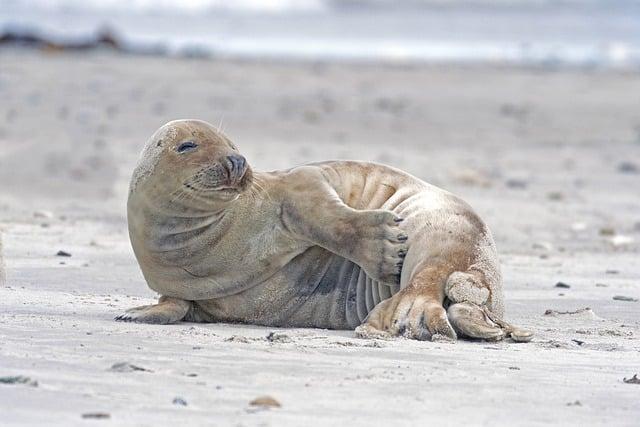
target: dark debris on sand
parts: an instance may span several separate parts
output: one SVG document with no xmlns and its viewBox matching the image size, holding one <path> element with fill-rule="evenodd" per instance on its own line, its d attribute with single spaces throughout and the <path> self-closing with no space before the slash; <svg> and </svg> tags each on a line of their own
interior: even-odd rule
<svg viewBox="0 0 640 427">
<path fill-rule="evenodd" d="M 632 377 L 628 379 L 626 378 L 627 377 L 623 378 L 623 382 L 629 384 L 640 384 L 640 378 L 638 378 L 637 374 L 634 374 L 633 377 Z"/>
<path fill-rule="evenodd" d="M 29 377 L 20 375 L 16 376 L 8 376 L 0 377 L 0 384 L 9 384 L 7 385 L 23 384 L 34 387 L 38 387 L 38 381 L 33 380 Z"/>
<path fill-rule="evenodd" d="M 146 372 L 153 372 L 149 370 L 127 362 L 120 362 L 112 365 L 109 369 L 109 371 L 116 372 L 133 372 L 137 371 Z"/>
<path fill-rule="evenodd" d="M 81 415 L 83 419 L 110 419 L 110 413 L 96 412 L 94 413 L 85 413 Z"/>
</svg>

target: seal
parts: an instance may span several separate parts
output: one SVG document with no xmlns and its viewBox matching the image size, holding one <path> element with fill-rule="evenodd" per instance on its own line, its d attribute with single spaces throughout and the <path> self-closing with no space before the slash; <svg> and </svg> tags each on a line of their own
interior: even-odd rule
<svg viewBox="0 0 640 427">
<path fill-rule="evenodd" d="M 128 223 L 132 247 L 148 286 L 161 295 L 157 304 L 129 309 L 116 320 L 166 324 L 183 320 L 197 322 L 240 322 L 271 326 L 352 329 L 361 337 L 400 335 L 417 339 L 454 339 L 461 337 L 496 340 L 508 337 L 518 341 L 530 341 L 532 333 L 505 323 L 500 270 L 495 246 L 489 229 L 468 204 L 454 195 L 395 168 L 373 163 L 350 161 L 329 161 L 304 165 L 283 171 L 254 172 L 232 141 L 208 123 L 197 120 L 177 120 L 164 125 L 147 141 L 132 177 L 128 201 Z"/>
</svg>

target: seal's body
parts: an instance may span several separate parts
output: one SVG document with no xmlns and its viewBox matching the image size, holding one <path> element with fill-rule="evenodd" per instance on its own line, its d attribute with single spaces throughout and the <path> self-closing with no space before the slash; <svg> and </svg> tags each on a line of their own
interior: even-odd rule
<svg viewBox="0 0 640 427">
<path fill-rule="evenodd" d="M 474 338 L 499 339 L 507 335 L 520 340 L 530 340 L 531 334 L 502 322 L 503 298 L 496 250 L 488 228 L 466 203 L 453 195 L 394 168 L 374 163 L 337 161 L 310 164 L 284 171 L 260 173 L 252 171 L 228 139 L 203 121 L 173 121 L 162 128 L 149 140 L 132 180 L 128 205 L 129 232 L 134 250 L 149 287 L 162 295 L 159 304 L 131 309 L 117 319 L 156 323 L 169 323 L 184 320 L 206 322 L 244 322 L 265 325 L 357 329 L 360 335 L 401 334 L 420 339 L 437 336 L 455 338 L 457 333 Z"/>
</svg>

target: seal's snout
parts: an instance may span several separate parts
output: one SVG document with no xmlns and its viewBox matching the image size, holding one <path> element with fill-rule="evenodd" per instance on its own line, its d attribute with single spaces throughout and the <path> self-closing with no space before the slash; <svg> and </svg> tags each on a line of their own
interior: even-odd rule
<svg viewBox="0 0 640 427">
<path fill-rule="evenodd" d="M 226 157 L 227 163 L 227 167 L 229 172 L 229 176 L 232 180 L 236 181 L 242 178 L 247 168 L 247 164 L 246 160 L 243 156 L 239 155 L 230 155 Z"/>
</svg>

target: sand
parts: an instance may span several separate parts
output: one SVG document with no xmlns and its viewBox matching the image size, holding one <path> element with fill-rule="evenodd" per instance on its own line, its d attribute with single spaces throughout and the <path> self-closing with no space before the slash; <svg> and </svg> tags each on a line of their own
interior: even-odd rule
<svg viewBox="0 0 640 427">
<path fill-rule="evenodd" d="M 310 425 L 547 425 L 637 425 L 640 414 L 640 385 L 623 381 L 640 372 L 640 156 L 640 74 L 597 70 L 559 70 L 461 66 L 289 63 L 163 58 L 103 53 L 75 54 L 4 50 L 0 52 L 0 215 L 7 279 L 0 291 L 0 378 L 22 376 L 0 385 L 0 425 Z M 508 320 L 536 331 L 532 344 L 472 342 L 442 343 L 356 339 L 351 331 L 270 328 L 220 324 L 136 325 L 112 321 L 125 308 L 153 302 L 129 247 L 125 214 L 127 184 L 141 146 L 157 127 L 170 119 L 190 117 L 220 124 L 256 169 L 272 169 L 332 158 L 374 160 L 398 167 L 465 197 L 492 227 L 503 264 Z"/>
</svg>

